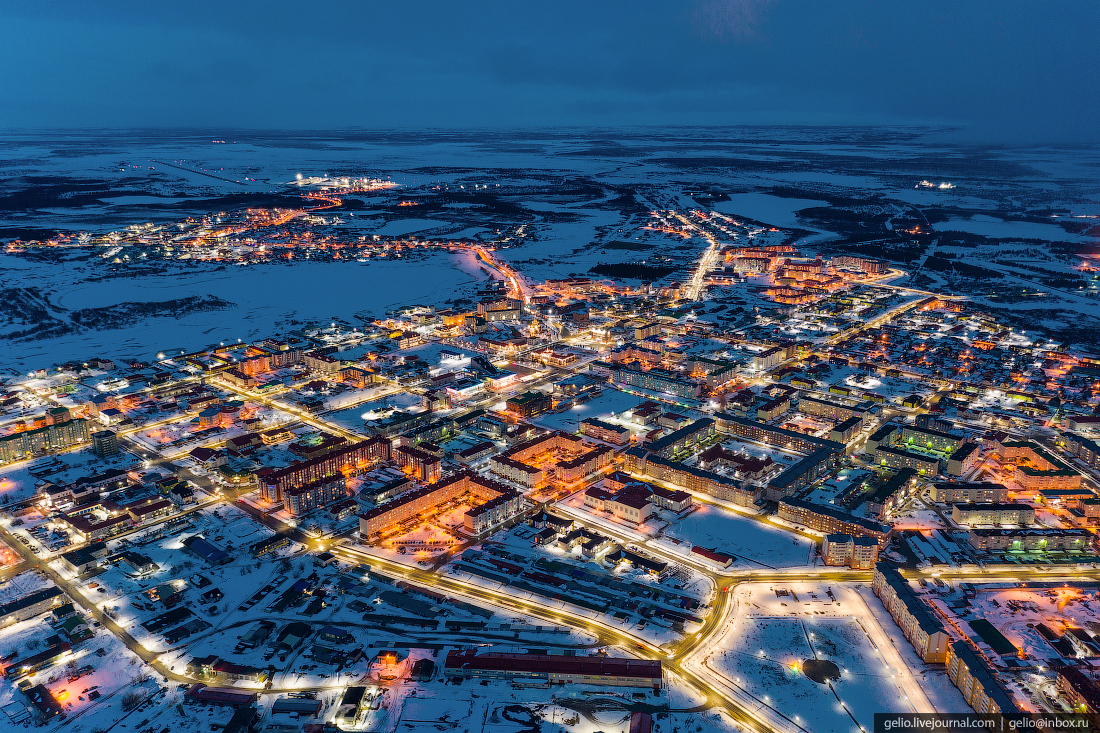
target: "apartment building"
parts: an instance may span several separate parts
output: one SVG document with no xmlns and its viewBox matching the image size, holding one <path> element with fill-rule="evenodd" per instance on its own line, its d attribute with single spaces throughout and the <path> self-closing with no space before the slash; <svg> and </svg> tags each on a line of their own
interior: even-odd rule
<svg viewBox="0 0 1100 733">
<path fill-rule="evenodd" d="M 872 588 L 922 660 L 927 663 L 947 663 L 950 653 L 950 639 L 945 628 L 933 614 L 931 608 L 922 601 L 896 569 L 885 563 L 878 563 L 874 569 Z"/>
<path fill-rule="evenodd" d="M 846 534 L 858 537 L 869 537 L 884 546 L 892 529 L 889 525 L 854 516 L 833 508 L 788 497 L 780 500 L 777 516 L 781 519 L 827 534 Z"/>
<path fill-rule="evenodd" d="M 929 490 L 929 498 L 934 502 L 951 504 L 958 503 L 1005 503 L 1008 498 L 1008 489 L 1002 484 L 986 482 L 966 483 L 939 482 L 932 484 Z"/>
<path fill-rule="evenodd" d="M 1035 509 L 1029 505 L 1013 503 L 955 503 L 952 508 L 952 519 L 956 524 L 965 525 L 1000 524 L 1032 524 L 1035 520 Z"/>
<path fill-rule="evenodd" d="M 949 679 L 961 692 L 968 705 L 980 714 L 1006 714 L 1020 712 L 1013 698 L 1000 684 L 991 668 L 969 645 L 966 641 L 958 641 L 951 644 L 947 670 Z"/>
<path fill-rule="evenodd" d="M 831 566 L 847 566 L 859 570 L 872 570 L 878 561 L 879 547 L 878 541 L 871 537 L 855 537 L 845 534 L 828 534 L 823 540 L 821 553 L 824 564 Z"/>
</svg>

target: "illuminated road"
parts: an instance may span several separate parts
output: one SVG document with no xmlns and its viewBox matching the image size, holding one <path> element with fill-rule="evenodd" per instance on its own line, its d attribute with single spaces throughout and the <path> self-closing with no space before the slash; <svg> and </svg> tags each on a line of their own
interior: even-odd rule
<svg viewBox="0 0 1100 733">
<path fill-rule="evenodd" d="M 732 699 L 711 671 L 701 665 L 697 659 L 716 648 L 736 610 L 734 602 L 736 586 L 742 583 L 858 583 L 869 585 L 872 573 L 832 567 L 800 568 L 789 571 L 750 570 L 726 574 L 708 573 L 719 589 L 713 607 L 698 632 L 671 644 L 657 646 L 631 631 L 630 627 L 619 627 L 534 597 L 520 598 L 506 589 L 498 590 L 394 562 L 350 547 L 338 546 L 329 550 L 353 562 L 364 562 L 389 574 L 455 596 L 520 612 L 556 623 L 562 623 L 587 631 L 640 657 L 661 660 L 665 667 L 704 694 L 710 706 L 722 709 L 747 728 L 757 731 L 774 730 L 774 717 L 761 718 L 752 707 Z M 1098 578 L 1100 574 L 1095 571 L 1043 570 L 1014 566 L 994 569 L 976 569 L 946 568 L 941 570 L 903 571 L 906 578 L 931 577 L 978 582 L 1000 580 L 1049 580 L 1057 578 Z M 877 644 L 890 659 L 890 665 L 907 674 L 908 668 L 882 641 L 887 637 L 907 644 L 899 629 L 881 629 Z M 905 677 L 898 683 L 923 711 L 930 711 L 922 692 L 914 687 L 916 680 Z M 876 623 L 871 616 L 860 622 Z"/>
<path fill-rule="evenodd" d="M 872 573 L 833 567 L 714 571 L 641 541 L 635 542 L 662 559 L 692 566 L 715 584 L 713 606 L 704 617 L 699 631 L 671 644 L 657 645 L 634 632 L 633 626 L 621 626 L 536 594 L 522 594 L 455 576 L 394 562 L 341 543 L 340 538 L 320 542 L 244 504 L 239 507 L 273 529 L 289 532 L 295 540 L 313 547 L 324 546 L 346 562 L 365 563 L 390 575 L 448 595 L 586 631 L 604 644 L 615 645 L 638 657 L 661 660 L 665 668 L 705 696 L 709 707 L 722 710 L 746 729 L 763 733 L 783 724 L 797 730 L 795 720 L 782 721 L 777 711 L 765 711 L 763 703 L 753 704 L 751 696 L 728 687 L 730 683 L 705 665 L 705 658 L 721 640 L 737 612 L 735 590 L 741 583 L 870 583 Z M 947 568 L 919 571 L 902 571 L 907 578 L 931 577 L 972 582 L 1046 580 L 1057 578 L 1097 578 L 1097 572 L 1011 566 L 983 568 Z M 268 397 L 259 397 L 219 381 L 219 385 L 248 398 L 289 413 L 308 424 L 355 440 L 364 437 L 329 423 L 323 417 L 298 410 Z M 885 322 L 918 306 L 919 298 L 897 306 L 868 323 L 834 338 L 838 340 Z M 896 653 L 882 643 L 882 638 L 903 639 L 898 629 L 876 627 L 869 632 L 878 636 L 882 653 Z M 917 707 L 928 709 L 912 678 L 898 681 Z M 154 653 L 135 647 L 135 653 L 164 673 Z M 709 270 L 714 252 L 708 249 L 696 274 Z M 120 628 L 119 637 L 129 646 L 137 643 Z M 513 290 L 523 293 L 516 281 L 508 278 Z M 610 532 L 630 541 L 629 532 Z M 191 681 L 174 672 L 168 678 Z M 104 621 L 104 626 L 116 634 L 114 626 Z M 890 665 L 906 670 L 897 660 Z M 87 599 L 73 598 L 83 606 Z M 492 395 L 487 402 L 504 398 Z M 865 620 L 874 625 L 873 617 Z"/>
<path fill-rule="evenodd" d="M 923 297 L 915 299 L 895 307 L 866 322 L 845 330 L 829 338 L 825 343 L 829 345 L 834 345 L 841 341 L 868 330 L 876 328 L 898 316 L 903 314 L 918 306 L 923 301 Z"/>
<path fill-rule="evenodd" d="M 352 431 L 321 419 L 313 413 L 282 402 L 276 402 L 272 397 L 260 396 L 219 379 L 217 385 L 242 397 L 294 416 L 302 422 L 320 430 L 326 431 L 353 441 L 359 441 L 366 440 L 369 436 Z"/>
<path fill-rule="evenodd" d="M 784 569 L 716 570 L 633 535 L 629 529 L 602 525 L 578 512 L 575 516 L 626 543 L 635 543 L 658 558 L 691 567 L 714 584 L 712 607 L 699 612 L 702 622 L 698 631 L 672 642 L 657 645 L 638 633 L 632 624 L 621 625 L 596 612 L 586 612 L 547 597 L 497 585 L 487 580 L 474 581 L 438 570 L 407 565 L 371 554 L 350 544 L 350 532 L 341 537 L 318 540 L 248 504 L 233 503 L 253 519 L 311 548 L 326 548 L 348 563 L 366 563 L 386 574 L 464 600 L 571 627 L 591 634 L 603 644 L 613 645 L 641 658 L 661 660 L 666 669 L 705 696 L 708 706 L 725 711 L 745 729 L 762 733 L 783 726 L 797 727 L 793 719 L 785 722 L 755 706 L 706 665 L 706 657 L 719 646 L 741 611 L 737 604 L 737 586 L 748 583 L 870 584 L 872 572 L 824 566 Z M 162 654 L 146 648 L 83 592 L 5 530 L 0 534 L 25 563 L 4 573 L 0 578 L 31 566 L 41 571 L 109 632 L 158 673 L 175 682 L 195 682 L 200 680 L 176 672 L 159 660 Z M 1001 567 L 950 567 L 901 571 L 907 579 L 930 578 L 975 582 L 1098 579 L 1098 571 L 1013 565 Z M 321 414 L 305 411 L 284 400 L 291 390 L 261 396 L 213 376 L 211 381 L 224 390 L 283 413 L 307 425 L 357 442 L 369 436 L 336 425 Z M 668 212 L 694 234 L 709 242 L 682 292 L 684 301 L 696 301 L 704 294 L 706 273 L 716 267 L 722 246 L 706 227 L 677 213 Z M 869 281 L 867 286 L 890 289 L 914 298 L 829 338 L 824 344 L 830 346 L 888 322 L 917 307 L 925 297 L 950 298 L 936 293 Z M 486 268 L 494 270 L 508 286 L 508 296 L 528 303 L 532 291 L 521 275 L 482 244 L 463 244 Z M 305 213 L 341 205 L 337 195 L 311 194 L 305 197 L 319 204 L 314 208 L 283 211 L 268 219 L 202 236 L 219 237 L 283 224 Z M 879 628 L 870 613 L 858 618 L 876 626 L 867 633 L 877 638 L 884 655 L 892 653 L 884 638 L 907 644 L 898 628 Z M 120 437 L 132 441 L 135 434 L 179 421 L 173 418 L 119 431 Z M 517 388 L 530 389 L 577 370 L 555 369 Z M 912 678 L 901 681 L 916 706 L 927 707 L 927 702 Z M 508 390 L 471 401 L 467 406 L 488 405 L 507 398 L 514 390 Z M 221 501 L 235 502 L 238 491 L 233 491 L 187 511 L 199 511 Z M 396 386 L 365 399 L 375 400 L 404 390 Z M 663 398 L 624 388 L 649 400 Z M 647 478 L 652 483 L 676 489 L 684 488 Z M 899 656 L 891 665 L 907 671 Z M 766 516 L 751 516 L 756 521 L 773 524 Z M 157 462 L 171 461 L 174 456 L 161 455 Z M 886 410 L 881 417 L 887 420 L 896 413 Z M 698 501 L 713 501 L 707 496 L 695 494 Z M 334 685 L 288 689 L 325 689 Z M 892 271 L 881 278 L 897 277 L 899 271 Z M 151 524 L 130 531 L 143 533 Z M 783 526 L 789 532 L 814 536 Z M 161 521 L 175 520 L 186 512 Z M 687 403 L 668 400 L 688 408 Z"/>
<path fill-rule="evenodd" d="M 683 223 L 686 228 L 696 232 L 710 243 L 702 255 L 690 281 L 685 285 L 684 296 L 688 301 L 698 301 L 704 290 L 706 273 L 713 269 L 718 260 L 721 246 L 715 237 L 708 231 L 677 212 L 671 212 L 674 217 Z"/>
<path fill-rule="evenodd" d="M 602 644 L 615 645 L 638 657 L 661 660 L 667 669 L 704 694 L 710 707 L 720 708 L 747 729 L 762 733 L 776 727 L 771 713 L 766 720 L 755 712 L 761 708 L 732 699 L 722 680 L 700 662 L 701 657 L 715 648 L 736 611 L 733 592 L 740 583 L 870 583 L 871 572 L 828 567 L 775 570 L 711 571 L 699 570 L 715 583 L 715 599 L 698 632 L 673 643 L 659 646 L 632 632 L 632 627 L 624 627 L 565 608 L 564 604 L 533 595 L 521 598 L 507 588 L 499 590 L 438 572 L 404 565 L 340 543 L 327 548 L 348 563 L 365 563 L 388 574 L 472 602 L 489 605 L 582 630 L 594 635 Z M 76 587 L 5 531 L 2 538 L 30 565 L 44 572 L 52 581 L 160 675 L 175 682 L 194 682 L 198 679 L 176 672 L 159 660 L 160 654 L 144 647 Z M 1012 566 L 983 568 L 945 568 L 902 572 L 908 579 L 936 577 L 974 582 L 1073 579 L 1097 579 L 1100 575 L 1097 571 L 1068 571 L 1064 568 Z M 329 541 L 319 542 L 246 505 L 236 505 L 271 528 L 292 532 L 292 538 L 309 546 L 329 546 Z M 894 628 L 882 631 L 893 639 Z M 322 686 L 307 689 L 326 689 Z"/>
<path fill-rule="evenodd" d="M 490 251 L 481 246 L 471 246 L 470 248 L 484 264 L 496 270 L 509 285 L 509 296 L 524 302 L 529 302 L 530 289 L 522 277 L 518 274 L 508 265 L 496 259 Z"/>
<path fill-rule="evenodd" d="M 354 562 L 366 562 L 398 577 L 478 603 L 487 603 L 589 632 L 605 643 L 616 645 L 639 657 L 661 660 L 664 666 L 703 693 L 712 707 L 721 707 L 733 718 L 753 730 L 763 733 L 772 729 L 747 709 L 729 700 L 714 686 L 693 670 L 682 665 L 681 661 L 695 650 L 708 644 L 712 635 L 724 622 L 730 610 L 732 594 L 718 593 L 717 607 L 707 618 L 697 634 L 667 647 L 657 646 L 642 637 L 630 633 L 629 627 L 617 628 L 609 623 L 533 599 L 520 599 L 512 592 L 500 592 L 479 584 L 472 587 L 464 581 L 407 566 L 347 547 L 336 547 L 329 550 Z"/>
</svg>

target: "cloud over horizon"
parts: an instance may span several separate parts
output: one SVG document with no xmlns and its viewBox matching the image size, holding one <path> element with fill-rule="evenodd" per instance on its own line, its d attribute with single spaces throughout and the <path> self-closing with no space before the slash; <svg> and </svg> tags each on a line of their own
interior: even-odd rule
<svg viewBox="0 0 1100 733">
<path fill-rule="evenodd" d="M 719 0 L 520 4 L 491 1 L 464 4 L 426 0 L 384 5 L 337 0 L 311 6 L 285 2 L 195 0 L 187 5 L 158 5 L 127 0 L 90 4 L 61 0 L 51 3 L 0 6 L 5 84 L 0 86 L 0 125 L 7 127 L 101 127 L 380 128 L 784 124 L 922 124 L 959 126 L 959 139 L 971 142 L 1099 142 L 1100 100 L 1090 90 L 1100 72 L 1095 36 L 1100 27 L 1100 6 L 1085 2 L 1004 4 L 984 1 L 916 5 L 847 0 L 826 4 L 797 0 Z"/>
</svg>

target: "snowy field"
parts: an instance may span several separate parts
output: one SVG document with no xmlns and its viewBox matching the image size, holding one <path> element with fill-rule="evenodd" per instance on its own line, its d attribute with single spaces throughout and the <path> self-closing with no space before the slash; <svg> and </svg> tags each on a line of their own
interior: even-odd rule
<svg viewBox="0 0 1100 733">
<path fill-rule="evenodd" d="M 1072 243 L 1092 241 L 1068 220 L 1023 221 L 990 214 L 997 209 L 1026 214 L 1020 202 L 1037 195 L 1049 208 L 1071 208 L 1075 216 L 1096 215 L 1096 206 L 1080 191 L 1091 190 L 1093 153 L 999 150 L 963 166 L 969 175 L 989 164 L 1006 186 L 977 186 L 959 179 L 955 188 L 939 191 L 913 188 L 923 174 L 940 181 L 956 178 L 963 152 L 922 140 L 899 141 L 887 133 L 874 145 L 861 138 L 831 139 L 838 132 L 800 130 L 777 142 L 771 129 L 740 130 L 620 134 L 615 147 L 593 153 L 589 140 L 531 134 L 518 141 L 473 133 L 455 138 L 427 134 L 365 140 L 354 135 L 306 141 L 273 134 L 269 140 L 239 139 L 220 144 L 181 133 L 106 138 L 92 133 L 56 139 L 14 132 L 6 137 L 10 175 L 1 192 L 19 198 L 33 176 L 98 192 L 74 202 L 59 194 L 0 217 L 12 231 L 105 234 L 148 222 L 171 228 L 172 222 L 239 207 L 224 197 L 242 194 L 270 198 L 272 207 L 298 204 L 295 174 L 369 175 L 388 179 L 392 187 L 355 193 L 355 205 L 317 217 L 318 238 L 395 237 L 414 233 L 443 240 L 482 235 L 500 245 L 497 253 L 531 281 L 587 273 L 594 265 L 642 261 L 679 271 L 695 260 L 706 242 L 699 237 L 686 239 L 653 228 L 651 210 L 709 208 L 718 216 L 751 218 L 783 230 L 757 232 L 755 242 L 786 239 L 795 227 L 812 233 L 801 241 L 823 246 L 837 236 L 823 220 L 807 218 L 806 209 L 843 207 L 842 200 L 874 200 L 884 210 L 900 213 L 911 205 L 952 207 L 951 219 L 932 223 L 938 232 L 968 232 L 993 238 Z M 144 258 L 139 245 L 128 263 L 64 256 L 56 261 L 0 256 L 0 287 L 36 288 L 56 312 L 209 294 L 231 303 L 222 310 L 173 317 L 148 317 L 114 331 L 87 331 L 24 344 L 0 359 L 0 367 L 22 368 L 92 354 L 147 356 L 166 346 L 194 348 L 227 339 L 254 339 L 316 319 L 378 313 L 401 303 L 445 303 L 486 276 L 466 258 L 437 253 L 405 259 L 327 264 L 309 260 L 308 252 L 285 265 L 192 264 Z M 714 165 L 717 150 L 755 157 L 753 166 Z M 1021 170 L 1051 171 L 1052 180 L 1003 172 L 1006 160 Z M 729 225 L 725 240 L 747 241 L 748 228 Z M 917 174 L 910 165 L 914 159 L 940 162 Z M 397 205 L 407 198 L 418 198 L 417 214 Z M 697 198 L 696 186 L 715 194 L 710 204 Z M 814 163 L 805 159 L 808 144 L 823 158 Z M 1096 302 L 1072 297 L 1080 308 Z"/>
<path fill-rule="evenodd" d="M 694 512 L 670 524 L 663 534 L 664 539 L 689 543 L 728 554 L 736 559 L 731 569 L 745 570 L 766 568 L 770 569 L 805 566 L 811 563 L 816 546 L 813 541 L 766 523 L 713 505 L 703 504 Z"/>
<path fill-rule="evenodd" d="M 876 712 L 914 712 L 896 681 L 898 670 L 890 670 L 875 649 L 860 622 L 855 619 L 821 618 L 814 620 L 749 616 L 736 625 L 737 642 L 711 656 L 710 666 L 749 695 L 815 733 L 859 731 L 860 726 L 869 726 Z M 834 662 L 840 669 L 840 679 L 828 685 L 813 681 L 803 672 L 804 662 L 815 658 Z"/>
<path fill-rule="evenodd" d="M 352 317 L 356 312 L 377 317 L 393 307 L 418 303 L 441 303 L 485 277 L 465 269 L 459 258 L 443 253 L 428 253 L 418 260 L 389 260 L 368 262 L 297 262 L 291 265 L 263 264 L 238 267 L 178 269 L 163 275 L 136 275 L 123 279 L 90 280 L 79 284 L 63 284 L 73 274 L 66 270 L 27 266 L 31 264 L 8 255 L 0 255 L 0 284 L 17 280 L 22 286 L 59 290 L 58 305 L 68 309 L 95 308 L 126 302 L 157 302 L 197 295 L 213 295 L 232 304 L 223 309 L 174 317 L 155 317 L 120 329 L 78 333 L 41 341 L 31 341 L 3 351 L 0 367 L 21 371 L 70 359 L 85 359 L 91 356 L 153 358 L 160 350 L 184 347 L 191 351 L 222 342 L 260 339 L 309 320 Z"/>
<path fill-rule="evenodd" d="M 714 209 L 733 216 L 744 216 L 763 223 L 778 227 L 805 227 L 798 217 L 797 212 L 803 209 L 814 207 L 827 206 L 828 202 L 819 200 L 792 198 L 787 198 L 761 193 L 740 193 L 728 195 L 729 200 L 716 203 Z"/>
<path fill-rule="evenodd" d="M 369 420 L 379 420 L 394 409 L 416 412 L 420 412 L 421 396 L 405 392 L 399 392 L 379 399 L 370 399 L 354 406 L 335 410 L 324 414 L 322 419 L 347 430 L 361 433 L 365 428 L 364 423 Z"/>
<path fill-rule="evenodd" d="M 693 669 L 701 663 L 734 698 L 776 723 L 799 725 L 810 731 L 859 733 L 861 726 L 870 730 L 875 712 L 961 712 L 970 710 L 942 671 L 925 669 L 886 613 L 889 626 L 883 626 L 880 602 L 866 589 L 859 586 L 824 585 L 798 583 L 742 584 L 733 589 L 735 605 L 720 641 L 690 662 Z M 829 660 L 836 666 L 834 679 L 820 684 L 806 675 L 806 660 Z"/>
<path fill-rule="evenodd" d="M 534 423 L 543 427 L 573 433 L 580 429 L 580 424 L 585 420 L 591 418 L 603 419 L 623 412 L 638 405 L 641 401 L 636 395 L 628 394 L 612 388 L 604 387 L 602 395 L 593 398 L 589 401 L 573 407 L 561 413 L 548 413 L 533 418 Z"/>
<path fill-rule="evenodd" d="M 967 218 L 951 218 L 946 221 L 933 224 L 933 229 L 940 231 L 950 231 L 963 232 L 1001 239 L 1035 239 L 1070 242 L 1085 242 L 1085 238 L 1071 234 L 1055 224 L 1048 224 L 1018 221 L 1007 221 L 997 217 L 979 214 Z"/>
<path fill-rule="evenodd" d="M 857 370 L 847 367 L 833 369 L 831 373 L 831 380 L 834 384 L 854 388 L 858 390 L 874 392 L 889 400 L 894 399 L 899 399 L 914 393 L 924 396 L 931 395 L 935 390 L 917 381 L 913 381 L 892 377 L 869 376 L 859 377 L 855 375 Z"/>
<path fill-rule="evenodd" d="M 847 469 L 841 469 L 836 475 L 816 485 L 810 493 L 805 496 L 804 500 L 820 504 L 828 504 L 835 498 L 859 485 L 871 475 L 870 471 Z"/>
</svg>

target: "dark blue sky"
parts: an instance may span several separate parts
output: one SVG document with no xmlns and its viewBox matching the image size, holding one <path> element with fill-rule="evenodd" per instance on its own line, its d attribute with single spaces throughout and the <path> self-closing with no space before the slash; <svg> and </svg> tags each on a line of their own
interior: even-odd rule
<svg viewBox="0 0 1100 733">
<path fill-rule="evenodd" d="M 606 125 L 845 124 L 918 123 L 965 125 L 974 141 L 1100 142 L 1099 62 L 1100 2 L 906 2 L 890 0 L 726 0 L 515 2 L 326 0 L 312 3 L 238 0 L 49 2 L 0 1 L 1 82 L 0 127 L 217 127 L 282 128 Z"/>
</svg>

